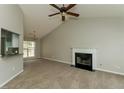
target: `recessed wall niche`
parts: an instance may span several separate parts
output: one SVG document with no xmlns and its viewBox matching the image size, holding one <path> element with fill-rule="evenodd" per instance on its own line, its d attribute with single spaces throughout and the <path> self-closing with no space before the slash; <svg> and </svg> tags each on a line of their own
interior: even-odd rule
<svg viewBox="0 0 124 93">
<path fill-rule="evenodd" d="M 19 34 L 15 33 L 5 29 L 1 28 L 1 55 L 4 56 L 14 55 L 19 54 Z"/>
</svg>

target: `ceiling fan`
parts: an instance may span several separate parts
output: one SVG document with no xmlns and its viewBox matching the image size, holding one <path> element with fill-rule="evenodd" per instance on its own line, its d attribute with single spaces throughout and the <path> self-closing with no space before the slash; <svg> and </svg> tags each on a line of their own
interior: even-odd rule
<svg viewBox="0 0 124 93">
<path fill-rule="evenodd" d="M 66 7 L 65 8 L 64 3 L 62 7 L 58 7 L 58 6 L 54 4 L 49 4 L 52 6 L 60 11 L 61 12 L 59 12 L 52 14 L 51 14 L 47 16 L 51 17 L 55 15 L 61 14 L 62 18 L 62 21 L 65 21 L 65 18 L 66 14 L 69 15 L 77 17 L 79 16 L 79 14 L 71 12 L 69 12 L 70 9 L 76 5 L 77 4 L 70 4 Z"/>
</svg>

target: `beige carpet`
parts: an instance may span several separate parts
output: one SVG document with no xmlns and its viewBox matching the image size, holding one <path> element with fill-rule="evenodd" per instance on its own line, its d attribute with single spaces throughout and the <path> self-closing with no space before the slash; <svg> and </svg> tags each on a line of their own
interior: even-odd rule
<svg viewBox="0 0 124 93">
<path fill-rule="evenodd" d="M 28 88 L 35 89 L 54 89 L 60 88 L 58 89 L 69 89 L 76 88 L 80 89 L 99 88 L 124 88 L 124 76 L 117 75 L 103 72 L 98 71 L 92 72 L 85 70 L 76 68 L 69 65 L 57 62 L 50 61 L 46 60 L 40 60 L 42 61 L 31 62 L 25 63 L 24 66 L 24 72 L 22 73 L 18 76 L 12 80 L 2 88 L 23 89 L 30 89 Z"/>
</svg>

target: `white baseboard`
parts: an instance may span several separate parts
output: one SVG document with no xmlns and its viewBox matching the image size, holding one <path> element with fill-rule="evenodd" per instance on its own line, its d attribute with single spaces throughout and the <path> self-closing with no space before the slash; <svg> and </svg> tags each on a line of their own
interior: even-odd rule
<svg viewBox="0 0 124 93">
<path fill-rule="evenodd" d="M 0 85 L 0 89 L 2 87 L 14 78 L 24 71 L 25 70 L 22 70 L 20 71 L 9 79 L 4 82 L 4 83 Z"/>
<path fill-rule="evenodd" d="M 30 62 L 34 61 L 41 60 L 41 58 L 35 58 L 33 59 L 24 59 L 24 62 Z"/>
<path fill-rule="evenodd" d="M 95 70 L 106 72 L 115 74 L 122 75 L 124 76 L 124 73 L 123 73 L 112 71 L 99 68 L 95 68 Z"/>
<path fill-rule="evenodd" d="M 106 72 L 116 74 L 120 75 L 124 75 L 124 73 L 123 73 L 112 71 L 99 68 L 94 68 L 94 70 L 96 70 Z M 51 58 L 42 57 L 43 59 L 52 60 L 50 61 L 55 61 L 63 63 L 70 64 L 71 66 L 71 62 L 68 62 L 64 61 Z"/>
<path fill-rule="evenodd" d="M 71 62 L 64 61 L 56 59 L 44 57 L 40 57 L 43 59 L 52 60 L 50 61 L 55 61 L 63 63 L 70 64 L 71 66 Z"/>
</svg>

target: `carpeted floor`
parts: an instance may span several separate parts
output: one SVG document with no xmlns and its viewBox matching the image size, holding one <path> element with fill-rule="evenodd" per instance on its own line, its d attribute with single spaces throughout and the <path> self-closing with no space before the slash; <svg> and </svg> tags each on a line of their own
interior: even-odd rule
<svg viewBox="0 0 124 93">
<path fill-rule="evenodd" d="M 55 62 L 47 60 L 41 59 L 43 60 L 38 61 L 30 62 L 25 63 L 24 66 L 24 72 L 22 73 L 18 76 L 12 80 L 2 88 L 7 89 L 59 89 L 73 89 L 71 88 L 78 89 L 87 89 L 91 88 L 93 89 L 100 88 L 104 89 L 109 88 L 124 88 L 124 76 L 118 75 L 113 74 L 99 71 L 91 72 L 86 70 L 80 69 L 73 67 L 70 66 L 70 65 L 57 62 Z"/>
</svg>

